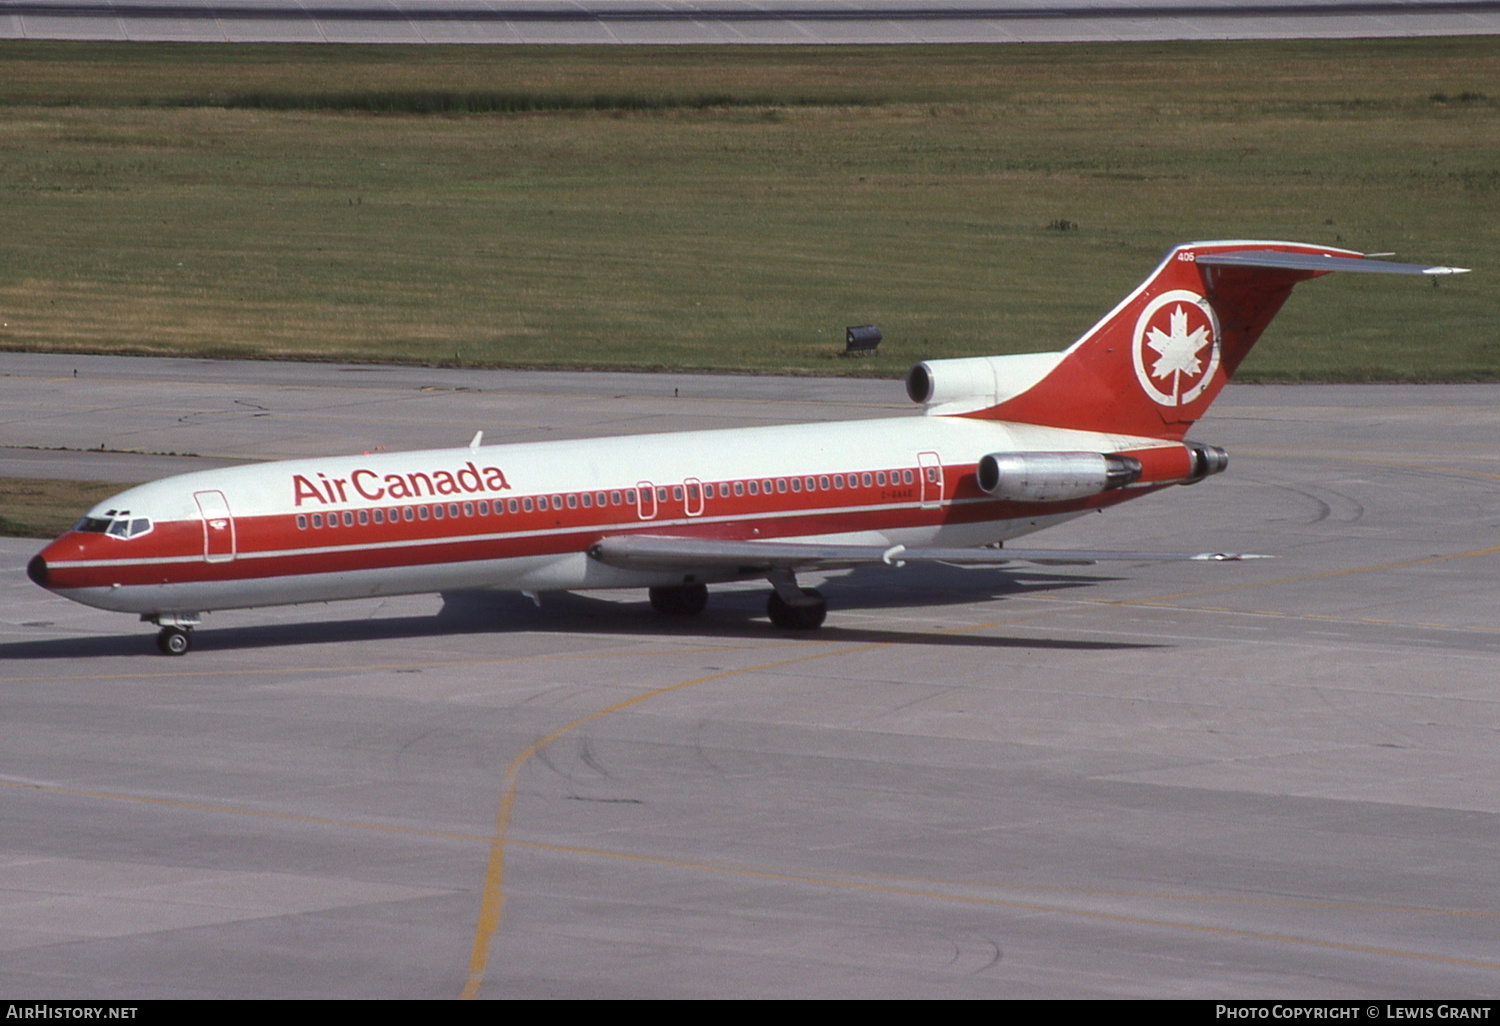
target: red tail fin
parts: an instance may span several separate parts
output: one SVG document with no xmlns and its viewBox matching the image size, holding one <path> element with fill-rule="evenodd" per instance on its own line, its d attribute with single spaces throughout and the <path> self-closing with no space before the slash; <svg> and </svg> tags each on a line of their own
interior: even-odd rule
<svg viewBox="0 0 1500 1026">
<path fill-rule="evenodd" d="M 1176 246 L 1145 282 L 1047 368 L 1036 362 L 1041 354 L 993 358 L 994 404 L 953 409 L 967 416 L 1179 440 L 1219 393 L 1298 282 L 1336 270 L 1434 274 L 1458 272 L 1462 269 L 1389 263 L 1364 259 L 1356 252 L 1307 244 L 1275 242 L 1202 242 Z M 907 384 L 914 398 L 930 401 L 939 395 L 938 375 L 943 363 L 970 364 L 967 360 L 918 364 Z M 1015 361 L 1014 387 L 1007 387 L 1008 361 Z"/>
</svg>

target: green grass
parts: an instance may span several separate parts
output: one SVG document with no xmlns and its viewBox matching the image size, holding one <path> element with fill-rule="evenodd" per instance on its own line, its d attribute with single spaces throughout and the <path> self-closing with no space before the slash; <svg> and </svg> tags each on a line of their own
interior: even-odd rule
<svg viewBox="0 0 1500 1026">
<path fill-rule="evenodd" d="M 1290 238 L 1476 267 L 1479 273 L 1441 284 L 1337 275 L 1302 287 L 1240 373 L 1259 380 L 1491 380 L 1500 378 L 1500 40 L 1447 40 L 1065 46 L 829 48 L 318 47 L 0 43 L 0 348 L 492 365 L 718 369 L 786 373 L 899 374 L 913 359 L 1061 348 L 1104 313 L 1178 240 L 1225 237 Z M 840 360 L 844 325 L 877 322 L 887 336 L 877 359 Z"/>
<path fill-rule="evenodd" d="M 11 537 L 53 538 L 68 530 L 85 510 L 129 486 L 114 482 L 100 482 L 0 477 L 0 536 Z"/>
</svg>

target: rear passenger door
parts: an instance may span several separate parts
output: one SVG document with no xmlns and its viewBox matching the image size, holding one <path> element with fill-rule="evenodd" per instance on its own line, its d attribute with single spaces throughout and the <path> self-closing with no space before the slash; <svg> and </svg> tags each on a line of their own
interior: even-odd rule
<svg viewBox="0 0 1500 1026">
<path fill-rule="evenodd" d="M 919 454 L 919 467 L 921 504 L 922 508 L 936 508 L 941 506 L 944 493 L 943 469 L 939 456 L 934 452 L 924 452 Z"/>
</svg>

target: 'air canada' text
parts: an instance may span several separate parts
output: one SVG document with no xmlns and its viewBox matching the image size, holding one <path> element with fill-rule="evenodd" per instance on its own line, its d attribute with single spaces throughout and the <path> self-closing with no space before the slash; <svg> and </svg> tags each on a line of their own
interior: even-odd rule
<svg viewBox="0 0 1500 1026">
<path fill-rule="evenodd" d="M 426 496 L 444 496 L 505 491 L 512 487 L 499 467 L 478 468 L 471 460 L 455 471 L 446 471 L 378 474 L 366 469 L 356 469 L 345 478 L 331 478 L 322 473 L 315 474 L 316 480 L 301 474 L 293 475 L 294 505 L 300 507 L 305 501 L 323 504 L 337 504 L 353 502 L 414 499 Z"/>
</svg>

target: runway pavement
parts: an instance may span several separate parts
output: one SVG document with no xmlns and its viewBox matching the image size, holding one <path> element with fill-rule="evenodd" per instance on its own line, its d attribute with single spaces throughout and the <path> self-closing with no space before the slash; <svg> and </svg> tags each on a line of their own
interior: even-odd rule
<svg viewBox="0 0 1500 1026">
<path fill-rule="evenodd" d="M 0 539 L 0 989 L 17 998 L 703 996 L 1493 998 L 1500 992 L 1495 844 L 1500 835 L 1500 534 L 1500 462 L 1494 386 L 1232 387 L 1193 434 L 1230 451 L 1228 472 L 1038 536 L 1048 546 L 1250 549 L 1280 558 L 1244 564 L 860 571 L 828 581 L 829 624 L 814 637 L 775 632 L 763 618 L 763 587 L 720 591 L 695 623 L 663 623 L 635 591 L 442 605 L 437 597 L 213 614 L 184 659 L 156 656 L 149 626 L 64 602 L 29 584 L 22 568 L 39 542 Z M 44 458 L 62 476 L 97 476 L 110 448 L 178 454 L 130 464 L 130 475 L 221 460 L 465 443 L 476 428 L 499 440 L 906 413 L 897 382 L 563 374 L 0 355 L 0 444 L 63 447 Z M 0 474 L 35 463 L 36 449 L 0 459 Z"/>
<path fill-rule="evenodd" d="M 1488 34 L 1500 33 L 1500 4 L 1493 0 L 1161 0 L 1137 4 L 1122 0 L 943 0 L 758 0 L 427 0 L 298 0 L 0 0 L 0 38 L 224 42 L 571 44 L 866 44 L 1330 38 Z"/>
</svg>

